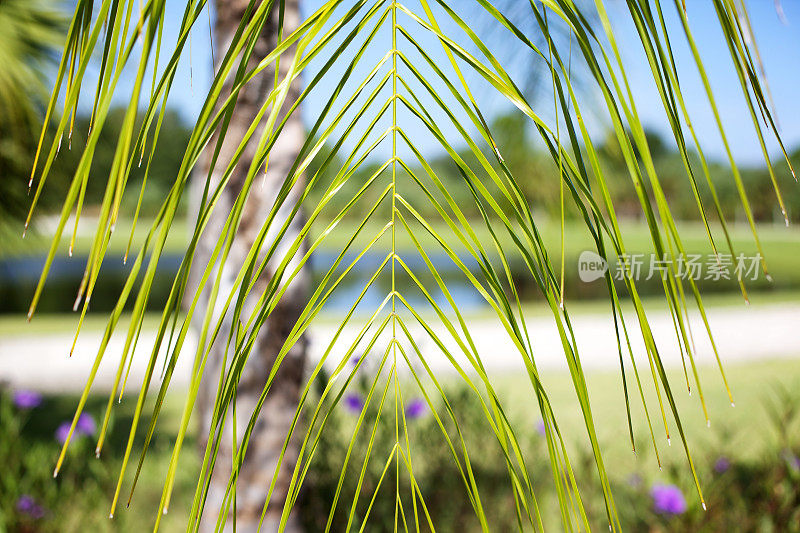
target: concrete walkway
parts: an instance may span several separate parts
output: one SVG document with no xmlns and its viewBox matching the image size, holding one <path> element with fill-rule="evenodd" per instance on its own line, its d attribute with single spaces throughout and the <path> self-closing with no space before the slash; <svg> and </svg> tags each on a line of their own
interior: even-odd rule
<svg viewBox="0 0 800 533">
<path fill-rule="evenodd" d="M 94 362 L 102 335 L 96 332 L 82 333 L 71 359 L 67 354 L 73 338 L 68 334 L 27 336 L 23 328 L 18 335 L 8 335 L 0 339 L 0 380 L 18 388 L 32 388 L 45 391 L 62 392 L 82 390 Z M 712 308 L 708 310 L 710 325 L 723 363 L 778 358 L 800 358 L 800 303 Z M 612 318 L 605 314 L 573 316 L 573 324 L 583 369 L 619 368 L 619 359 Z M 492 371 L 513 372 L 522 368 L 521 358 L 505 331 L 496 320 L 482 319 L 469 322 L 472 338 L 485 366 Z M 550 318 L 538 316 L 527 321 L 536 363 L 540 370 L 567 370 L 558 332 Z M 671 319 L 665 312 L 648 316 L 664 365 L 681 366 L 681 355 Z M 100 365 L 93 390 L 108 390 L 114 382 L 124 341 L 124 335 L 116 335 L 112 340 Z M 453 372 L 453 366 L 424 331 L 407 322 L 429 365 L 438 372 Z M 154 341 L 153 332 L 143 332 L 133 361 L 128 391 L 140 389 Z M 699 314 L 691 314 L 690 320 L 696 346 L 695 359 L 700 366 L 717 365 Z M 311 359 L 318 362 L 336 332 L 333 325 L 317 325 L 310 332 Z M 189 381 L 194 352 L 194 340 L 190 338 L 180 357 L 174 379 L 174 385 L 185 386 Z M 331 357 L 326 366 L 332 368 L 334 360 L 344 357 L 350 342 L 358 333 L 358 326 L 346 328 L 331 351 Z M 636 320 L 627 320 L 627 324 L 636 358 L 646 362 L 644 347 Z M 451 353 L 460 354 L 458 343 L 440 326 L 436 331 Z M 368 357 L 373 361 L 380 357 L 389 337 L 384 334 Z M 160 383 L 159 374 L 163 364 L 162 353 L 156 365 L 155 386 Z M 465 368 L 470 367 L 465 356 L 459 354 L 455 359 Z M 413 363 L 421 369 L 418 360 Z"/>
</svg>

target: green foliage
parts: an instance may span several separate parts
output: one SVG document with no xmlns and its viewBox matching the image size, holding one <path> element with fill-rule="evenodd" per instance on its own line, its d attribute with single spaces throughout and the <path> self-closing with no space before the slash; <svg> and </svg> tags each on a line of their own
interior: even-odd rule
<svg viewBox="0 0 800 533">
<path fill-rule="evenodd" d="M 769 445 L 755 458 L 741 459 L 733 443 L 738 439 L 752 437 L 748 428 L 725 429 L 717 430 L 719 446 L 709 447 L 702 452 L 703 476 L 707 481 L 708 506 L 706 510 L 690 503 L 686 512 L 671 515 L 659 512 L 654 506 L 651 485 L 640 471 L 621 483 L 618 492 L 628 503 L 622 512 L 631 530 L 642 531 L 773 531 L 800 532 L 800 432 L 800 418 L 797 406 L 800 399 L 796 390 L 791 394 L 785 389 L 779 388 L 771 391 L 775 398 L 764 402 L 759 411 L 770 413 L 768 427 L 764 428 L 770 438 Z M 659 478 L 673 484 L 685 493 L 692 489 L 685 484 L 682 467 L 670 463 Z"/>
<path fill-rule="evenodd" d="M 729 429 L 722 425 L 714 431 L 713 445 L 706 446 L 697 460 L 707 493 L 707 511 L 690 498 L 692 487 L 682 463 L 669 462 L 662 471 L 652 468 L 647 446 L 642 446 L 634 469 L 624 462 L 612 463 L 612 485 L 622 522 L 627 531 L 800 531 L 800 456 L 798 396 L 775 388 L 776 401 L 768 401 L 754 410 L 774 413 L 760 429 L 773 437 L 757 457 L 747 457 L 732 444 L 752 430 L 747 428 Z M 310 466 L 308 484 L 299 501 L 307 531 L 324 530 L 338 489 L 338 505 L 333 515 L 333 531 L 345 530 L 352 501 L 360 485 L 362 491 L 356 509 L 355 526 L 360 526 L 369 501 L 368 496 L 380 480 L 383 464 L 371 464 L 359 485 L 358 475 L 369 445 L 372 453 L 385 458 L 393 446 L 394 421 L 388 416 L 379 417 L 373 441 L 361 433 L 349 455 L 348 474 L 341 489 L 338 484 L 358 410 L 340 406 L 331 413 Z M 426 507 L 438 531 L 451 532 L 478 531 L 481 527 L 474 515 L 460 475 L 437 421 L 443 420 L 452 443 L 459 439 L 445 405 L 438 405 L 435 415 L 429 411 L 408 421 L 410 437 L 420 444 L 414 459 L 414 476 L 420 486 L 432 489 L 425 496 Z M 466 449 L 470 450 L 477 485 L 485 488 L 487 517 L 495 530 L 507 532 L 519 528 L 503 454 L 495 441 L 484 436 L 491 431 L 473 394 L 462 387 L 453 387 L 446 395 L 459 408 L 458 417 Z M 593 458 L 583 443 L 577 444 L 576 470 L 593 529 L 603 529 L 602 489 L 591 474 Z M 525 430 L 521 439 L 534 479 L 544 480 L 548 474 L 546 441 L 533 416 L 518 425 Z M 665 485 L 681 492 L 687 504 L 685 512 L 667 513 L 654 505 L 653 487 Z M 376 531 L 393 531 L 395 515 L 391 498 L 379 499 L 371 507 L 369 525 Z M 558 513 L 551 485 L 540 480 L 536 487 L 537 500 L 544 510 L 545 527 L 558 528 Z M 400 476 L 399 486 L 405 509 L 412 509 L 408 477 Z M 370 381 L 362 376 L 356 393 L 364 397 Z M 397 482 L 391 469 L 381 484 L 390 488 Z M 373 404 L 367 407 L 367 419 L 374 420 L 378 411 Z M 415 528 L 414 516 L 406 516 L 410 530 Z M 426 531 L 427 525 L 423 519 L 420 528 Z"/>
<path fill-rule="evenodd" d="M 752 383 L 748 386 L 763 400 L 751 408 L 751 414 L 759 419 L 748 425 L 713 424 L 697 461 L 708 495 L 708 508 L 705 512 L 691 497 L 692 486 L 681 461 L 669 462 L 659 472 L 644 444 L 632 468 L 630 460 L 611 460 L 612 484 L 622 519 L 627 531 L 797 531 L 800 508 L 800 417 L 797 391 L 782 387 L 769 387 L 765 398 L 760 387 Z M 28 410 L 13 406 L 10 392 L 4 389 L 0 395 L 0 458 L 6 466 L 0 476 L 0 529 L 12 532 L 60 532 L 81 530 L 90 525 L 94 531 L 141 531 L 150 529 L 153 518 L 148 509 L 157 502 L 171 444 L 167 439 L 157 442 L 132 508 L 121 510 L 113 523 L 107 520 L 107 494 L 114 488 L 125 431 L 111 432 L 111 441 L 101 460 L 94 459 L 93 440 L 86 436 L 74 442 L 67 467 L 55 482 L 52 477 L 52 459 L 59 449 L 53 433 L 72 414 L 73 396 L 46 396 L 42 405 Z M 425 490 L 425 503 L 439 531 L 463 532 L 480 530 L 458 469 L 437 420 L 441 420 L 452 443 L 460 443 L 452 417 L 444 405 L 436 404 L 434 412 L 427 408 L 406 419 L 410 434 L 419 444 L 413 455 L 415 477 Z M 483 497 L 492 529 L 507 531 L 517 529 L 516 513 L 505 461 L 496 440 L 485 437 L 491 431 L 474 393 L 452 381 L 446 385 L 448 399 L 459 407 L 456 417 Z M 321 531 L 327 523 L 358 411 L 339 404 L 331 413 L 320 437 L 298 505 L 307 531 Z M 521 431 L 520 439 L 536 484 L 536 494 L 547 528 L 559 529 L 557 498 L 549 481 L 546 438 L 540 431 L 540 421 L 527 396 L 511 415 Z M 333 531 L 345 528 L 372 427 L 363 427 L 355 440 L 333 518 Z M 593 458 L 582 441 L 575 442 L 576 471 L 593 528 L 603 529 L 603 494 L 591 473 Z M 654 511 L 652 489 L 655 484 L 675 485 L 688 502 L 686 512 L 670 516 Z M 386 413 L 378 419 L 371 454 L 383 457 L 393 447 L 394 419 Z M 384 464 L 368 463 L 355 516 L 355 525 L 360 526 L 372 489 L 378 484 Z M 391 532 L 395 520 L 391 498 L 378 498 L 370 513 L 370 530 Z M 180 503 L 191 495 L 197 464 L 187 455 L 175 494 Z M 359 370 L 350 394 L 365 398 L 375 369 L 371 364 Z M 46 512 L 40 519 L 16 509 L 22 495 L 29 495 Z M 171 510 L 166 531 L 180 530 L 186 518 L 178 504 Z M 131 416 L 131 405 L 122 405 L 113 426 L 123 431 Z M 764 438 L 764 445 L 754 455 L 738 444 L 752 441 L 754 431 Z M 400 476 L 400 494 L 409 510 L 413 510 L 407 476 Z M 91 397 L 87 413 L 101 413 L 103 397 Z M 391 493 L 397 480 L 391 467 L 381 485 Z M 377 411 L 375 402 L 367 406 L 366 420 L 375 420 Z M 554 402 L 571 402 L 566 390 Z M 631 458 L 630 450 L 617 450 L 617 456 Z M 608 445 L 623 448 L 625 444 L 614 438 Z M 315 396 L 327 378 L 320 377 Z M 406 518 L 413 529 L 413 511 Z M 409 387 L 406 409 L 414 391 Z M 427 530 L 424 518 L 420 530 Z M 746 367 L 740 372 L 752 375 Z M 457 448 L 462 463 L 464 454 Z"/>
<path fill-rule="evenodd" d="M 47 98 L 47 89 L 44 80 L 45 75 L 51 71 L 55 57 L 64 44 L 63 32 L 66 21 L 58 2 L 54 0 L 4 0 L 0 5 L 0 64 L 4 65 L 0 72 L 0 124 L 18 126 L 21 130 L 25 127 L 33 129 L 38 126 L 35 121 L 36 110 Z"/>
<path fill-rule="evenodd" d="M 0 5 L 0 135 L 0 238 L 5 240 L 22 231 L 19 220 L 24 220 L 33 199 L 28 187 L 45 115 L 49 82 L 63 47 L 67 21 L 61 2 L 56 0 L 3 0 Z M 56 139 L 50 130 L 42 141 L 61 146 L 50 170 L 50 185 L 39 200 L 43 213 L 58 208 L 67 192 L 83 151 L 91 117 L 75 109 L 66 117 L 70 127 Z M 163 129 L 165 134 L 152 164 L 151 186 L 147 188 L 144 200 L 144 212 L 152 216 L 159 202 L 167 192 L 180 166 L 181 156 L 190 132 L 176 112 L 166 112 Z M 124 117 L 124 109 L 111 109 L 96 149 L 85 199 L 88 206 L 100 204 L 114 158 L 114 153 Z M 130 172 L 132 186 L 142 185 L 144 169 L 138 166 Z M 133 214 L 137 206 L 133 198 L 125 211 Z"/>
<path fill-rule="evenodd" d="M 543 220 L 558 220 L 561 215 L 559 195 L 558 166 L 531 135 L 528 121 L 519 112 L 497 116 L 490 125 L 497 145 L 504 147 L 503 158 L 512 175 L 518 177 L 520 190 L 536 216 Z M 683 156 L 654 131 L 645 130 L 645 137 L 665 195 L 669 198 L 672 212 L 677 220 L 703 222 L 687 176 Z M 612 130 L 596 147 L 617 212 L 624 219 L 637 219 L 643 216 L 636 192 L 630 185 L 630 179 L 621 147 Z M 741 168 L 741 175 L 755 221 L 783 224 L 783 217 L 775 201 L 774 189 L 766 165 Z M 729 163 L 712 159 L 708 165 L 724 219 L 743 224 L 747 222 Z M 480 217 L 480 211 L 472 205 L 471 196 L 460 185 L 463 180 L 454 161 L 449 156 L 437 156 L 430 159 L 431 167 L 463 209 L 465 215 L 471 218 Z M 380 165 L 374 163 L 361 165 L 355 172 L 354 179 L 344 184 L 345 192 L 331 200 L 331 206 L 340 209 L 344 208 L 348 198 L 357 192 L 357 184 L 365 182 Z M 800 222 L 800 189 L 793 187 L 786 190 L 785 200 L 789 221 Z M 338 160 L 321 173 L 322 178 L 312 191 L 311 198 L 317 202 L 324 191 L 324 184 L 335 178 L 335 172 L 343 161 Z M 337 157 L 326 144 L 310 164 L 309 174 L 316 174 L 329 156 Z M 418 194 L 408 195 L 426 218 L 436 216 L 435 210 Z M 703 172 L 699 154 L 689 149 L 688 158 L 691 167 L 699 176 Z M 708 186 L 700 184 L 698 192 L 703 205 L 713 205 L 714 200 Z M 472 167 L 477 163 L 474 153 L 465 148 L 457 149 L 458 156 Z M 787 176 L 791 173 L 784 160 L 774 164 L 777 175 Z M 347 210 L 347 218 L 355 220 L 366 214 L 364 207 Z M 566 205 L 566 217 L 578 221 L 582 215 L 573 206 Z M 800 166 L 800 149 L 789 155 L 794 167 Z M 500 192 L 490 184 L 486 186 L 503 204 Z M 424 174 L 424 168 L 412 164 L 414 174 Z M 399 179 L 408 181 L 407 173 L 401 171 Z M 719 218 L 711 215 L 711 224 L 719 224 Z M 634 146 L 637 161 L 641 162 L 641 155 Z M 495 172 L 501 172 L 501 166 L 494 164 Z M 650 189 L 649 198 L 655 202 L 655 197 Z M 582 146 L 583 157 L 588 156 Z"/>
<path fill-rule="evenodd" d="M 180 168 L 182 155 L 189 138 L 190 130 L 185 121 L 177 111 L 167 109 L 165 113 L 161 129 L 162 138 L 152 156 L 148 171 L 144 162 L 139 161 L 130 169 L 129 186 L 134 190 L 141 191 L 144 185 L 145 173 L 147 169 L 147 180 L 140 211 L 143 215 L 151 217 L 155 216 L 159 203 L 168 193 Z M 125 119 L 125 108 L 115 107 L 110 110 L 99 136 L 93 155 L 92 165 L 87 183 L 85 201 L 89 206 L 100 206 L 108 179 L 111 174 L 118 140 Z M 66 190 L 79 163 L 79 159 L 85 148 L 85 143 L 89 129 L 90 117 L 85 115 L 78 117 L 73 135 L 71 148 L 61 155 L 64 172 L 60 179 L 62 188 Z M 122 205 L 122 211 L 131 218 L 137 209 L 138 196 L 131 194 Z M 135 121 L 139 128 L 144 117 L 140 114 Z"/>
<path fill-rule="evenodd" d="M 111 443 L 102 461 L 95 458 L 94 441 L 96 434 L 88 431 L 76 434 L 69 452 L 69 465 L 53 480 L 53 461 L 62 445 L 59 439 L 69 427 L 75 397 L 63 396 L 44 396 L 39 405 L 28 407 L 15 405 L 12 392 L 3 386 L 0 390 L 0 460 L 3 467 L 0 477 L 0 531 L 12 533 L 56 533 L 91 530 L 99 532 L 126 531 L 134 532 L 146 530 L 150 524 L 150 517 L 145 506 L 157 504 L 163 468 L 169 456 L 169 441 L 159 439 L 155 444 L 153 468 L 145 473 L 146 481 L 141 500 L 113 523 L 108 520 L 107 496 L 114 488 L 120 463 L 120 434 L 112 432 L 114 427 L 124 428 L 132 415 L 128 409 L 121 410 L 112 422 Z M 190 490 L 196 467 L 190 456 L 179 479 L 179 494 L 184 495 Z M 86 412 L 91 421 L 85 424 L 90 430 L 102 408 L 103 400 L 98 397 L 91 400 Z"/>
<path fill-rule="evenodd" d="M 143 194 L 141 213 L 152 218 L 160 201 L 168 192 L 179 170 L 183 152 L 189 137 L 189 130 L 183 118 L 175 111 L 169 110 L 165 112 L 162 130 L 164 136 L 153 155 Z M 72 134 L 62 141 L 62 146 L 51 170 L 48 190 L 42 198 L 44 212 L 59 206 L 70 185 L 84 149 L 91 116 L 79 113 L 74 122 Z M 117 142 L 123 124 L 125 112 L 123 108 L 115 107 L 110 110 L 107 119 L 100 132 L 86 186 L 84 202 L 89 210 L 96 210 L 101 203 L 109 175 L 111 175 Z M 15 153 L 9 152 L 9 157 L 0 159 L 0 164 L 8 164 L 3 175 L 13 201 L 9 202 L 9 209 L 13 205 L 15 217 L 24 218 L 31 199 L 26 188 L 36 149 L 35 138 L 17 134 L 2 138 Z M 142 190 L 146 167 L 137 165 L 130 171 L 130 185 L 133 189 Z M 138 195 L 130 195 L 122 206 L 122 211 L 131 218 L 137 209 Z M 141 123 L 141 115 L 136 122 Z"/>
<path fill-rule="evenodd" d="M 322 531 L 330 521 L 333 531 L 346 531 L 353 503 L 353 523 L 359 528 L 366 520 L 373 531 L 394 531 L 395 505 L 392 497 L 378 497 L 371 503 L 371 497 L 378 485 L 382 487 L 379 494 L 390 493 L 398 485 L 409 530 L 429 530 L 425 509 L 438 532 L 479 531 L 480 524 L 468 495 L 460 468 L 464 468 L 466 457 L 461 446 L 469 450 L 470 465 L 478 486 L 484 489 L 482 496 L 488 522 L 499 531 L 509 531 L 518 528 L 518 519 L 503 450 L 493 438 L 485 438 L 492 430 L 472 392 L 462 387 L 448 387 L 447 396 L 452 406 L 459 406 L 455 419 L 445 404 L 437 405 L 435 415 L 411 390 L 404 398 L 409 439 L 417 444 L 411 457 L 415 482 L 423 489 L 424 498 L 413 498 L 408 475 L 391 467 L 382 481 L 383 460 L 369 461 L 368 457 L 384 458 L 390 455 L 394 446 L 395 422 L 388 412 L 378 417 L 377 399 L 366 406 L 366 420 L 376 420 L 376 425 L 367 424 L 356 434 L 351 448 L 351 437 L 357 419 L 361 413 L 356 400 L 366 398 L 373 378 L 367 368 L 362 368 L 355 387 L 348 388 L 346 402 L 332 409 L 310 465 L 307 488 L 301 494 L 299 503 L 306 531 Z M 532 423 L 519 439 L 527 457 L 541 456 L 547 452 L 544 435 L 536 432 Z M 534 479 L 544 479 L 548 474 L 548 465 L 538 460 L 531 471 Z M 367 464 L 363 480 L 360 475 L 363 464 Z M 342 465 L 347 466 L 342 480 Z"/>
<path fill-rule="evenodd" d="M 36 149 L 36 137 L 41 128 L 41 109 L 47 100 L 45 78 L 52 70 L 56 55 L 63 45 L 63 31 L 67 21 L 55 0 L 3 0 L 0 4 L 0 100 L 0 224 L 6 224 L 11 220 L 24 217 L 29 201 L 26 197 L 26 186 L 33 163 L 33 155 Z M 53 205 L 49 200 L 59 193 L 53 190 L 42 203 Z"/>
</svg>

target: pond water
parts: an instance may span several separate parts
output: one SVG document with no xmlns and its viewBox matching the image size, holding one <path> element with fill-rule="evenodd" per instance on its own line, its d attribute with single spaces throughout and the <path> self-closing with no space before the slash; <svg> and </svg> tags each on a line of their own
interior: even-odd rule
<svg viewBox="0 0 800 533">
<path fill-rule="evenodd" d="M 45 262 L 45 256 L 24 256 L 0 260 L 0 313 L 18 313 L 26 311 Z M 51 267 L 39 307 L 40 312 L 70 312 L 86 263 L 87 257 L 68 257 L 56 257 Z M 354 303 L 369 280 L 386 257 L 386 253 L 367 251 L 340 283 L 325 303 L 324 310 L 330 312 L 346 312 Z M 427 255 L 445 283 L 456 306 L 462 311 L 474 310 L 488 304 L 463 273 L 445 253 Z M 122 257 L 106 256 L 92 300 L 92 311 L 108 311 L 112 309 L 130 271 L 131 262 L 124 266 Z M 157 308 L 165 302 L 183 256 L 177 253 L 161 256 L 151 295 L 150 308 Z M 426 288 L 436 304 L 447 310 L 451 307 L 421 256 L 415 253 L 402 256 L 404 261 Z M 391 289 L 391 269 L 388 263 L 379 276 L 367 290 L 357 308 L 359 312 L 370 312 L 379 306 Z M 410 276 L 398 265 L 396 269 L 396 287 L 416 310 L 421 311 L 431 309 L 427 299 Z M 309 261 L 315 289 L 335 262 L 338 254 L 324 251 L 314 253 Z M 346 254 L 335 270 L 335 276 L 327 282 L 329 287 L 356 258 L 358 253 Z M 473 258 L 466 256 L 458 258 L 472 271 L 477 273 L 478 265 Z"/>
</svg>

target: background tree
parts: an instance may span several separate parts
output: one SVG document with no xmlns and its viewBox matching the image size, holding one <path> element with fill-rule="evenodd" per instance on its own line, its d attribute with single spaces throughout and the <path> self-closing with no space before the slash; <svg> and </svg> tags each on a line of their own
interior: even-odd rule
<svg viewBox="0 0 800 533">
<path fill-rule="evenodd" d="M 306 354 L 305 338 L 301 338 L 287 354 L 276 377 L 276 385 L 270 389 L 250 439 L 249 449 L 238 481 L 240 489 L 236 501 L 237 530 L 254 531 L 258 528 L 267 488 L 276 470 L 280 472 L 262 525 L 265 531 L 277 530 L 297 455 L 294 445 L 283 456 L 281 444 L 289 432 L 303 383 Z M 253 188 L 243 207 L 242 223 L 238 227 L 228 259 L 221 267 L 221 287 L 234 287 L 236 276 L 254 247 L 265 246 L 258 256 L 262 261 L 271 242 L 260 244 L 259 231 L 277 200 L 282 185 L 303 145 L 304 129 L 299 111 L 290 112 L 286 103 L 279 118 L 286 120 L 285 130 L 272 147 L 262 183 Z M 287 77 L 289 63 L 284 61 L 276 75 L 274 67 L 264 69 L 240 92 L 221 143 L 215 137 L 204 153 L 193 184 L 195 201 L 200 202 L 207 187 L 216 188 L 223 179 L 224 164 L 234 159 L 237 148 L 254 122 L 258 124 L 257 135 L 262 135 L 269 119 L 258 114 L 266 96 L 273 90 L 275 80 Z M 279 353 L 307 302 L 308 276 L 303 272 L 289 287 L 267 321 L 238 380 L 235 409 L 242 413 L 253 413 Z M 191 275 L 199 281 L 224 230 L 226 218 L 240 194 L 256 154 L 256 147 L 250 143 L 245 150 L 221 195 L 206 231 L 200 241 Z M 291 0 L 270 10 L 248 59 L 242 63 L 252 70 L 275 49 L 280 38 L 293 32 L 300 23 L 299 0 Z M 235 454 L 233 433 L 228 426 L 217 452 L 217 465 L 211 474 L 210 489 L 201 531 L 214 531 L 219 514 L 223 512 L 229 477 Z M 208 435 L 214 420 L 218 382 L 215 378 L 224 374 L 227 345 L 218 342 L 209 353 L 198 402 L 201 435 Z M 258 3 L 229 0 L 215 0 L 214 43 L 232 43 L 241 23 Z M 293 242 L 302 228 L 304 218 L 299 214 L 293 219 L 276 221 L 291 224 L 285 238 L 287 243 Z M 254 282 L 262 291 L 271 280 L 276 264 L 273 260 Z M 296 204 L 304 185 L 301 180 L 289 193 L 288 206 Z M 296 101 L 300 91 L 299 78 L 289 88 L 288 101 Z M 284 527 L 287 532 L 300 529 L 294 512 Z M 254 309 L 258 305 L 256 292 L 243 302 L 243 308 Z M 225 338 L 234 327 L 229 315 L 220 333 Z M 244 435 L 248 419 L 240 416 L 236 434 Z M 230 94 L 234 80 L 230 78 L 223 87 L 223 94 Z M 205 286 L 201 302 L 207 301 L 212 287 Z M 202 317 L 198 316 L 195 330 L 202 332 Z M 287 207 L 280 212 L 280 219 L 291 215 Z M 201 440 L 201 452 L 209 443 Z M 199 204 L 193 212 L 200 213 Z"/>
<path fill-rule="evenodd" d="M 25 187 L 13 179 L 28 175 L 32 162 L 36 135 L 41 129 L 41 108 L 47 100 L 46 75 L 51 71 L 63 42 L 64 17 L 51 0 L 4 0 L 0 5 L 0 64 L 4 65 L 0 71 L 0 222 L 25 217 Z"/>
</svg>

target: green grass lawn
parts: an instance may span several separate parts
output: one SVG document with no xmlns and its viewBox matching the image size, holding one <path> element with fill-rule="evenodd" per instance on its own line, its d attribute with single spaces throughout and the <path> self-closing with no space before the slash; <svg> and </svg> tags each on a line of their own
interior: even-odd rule
<svg viewBox="0 0 800 533">
<path fill-rule="evenodd" d="M 783 387 L 790 391 L 800 389 L 800 367 L 796 359 L 790 358 L 725 365 L 725 370 L 736 407 L 731 406 L 718 368 L 713 366 L 702 367 L 698 369 L 711 424 L 707 427 L 698 395 L 694 386 L 692 396 L 688 394 L 684 375 L 680 368 L 668 369 L 667 373 L 690 448 L 701 454 L 708 447 L 728 449 L 737 456 L 752 457 L 765 449 L 776 436 L 766 410 L 767 402 L 777 399 L 777 394 Z M 635 383 L 629 383 L 632 420 L 639 453 L 638 459 L 631 453 L 621 376 L 618 370 L 592 371 L 587 374 L 587 386 L 600 444 L 616 466 L 624 464 L 633 469 L 639 463 L 655 475 L 657 470 L 647 424 Z M 584 445 L 584 422 L 569 374 L 564 372 L 545 372 L 542 378 L 562 430 L 572 444 Z M 685 460 L 673 415 L 667 410 L 667 420 L 671 435 L 671 447 L 667 443 L 661 413 L 648 370 L 640 367 L 645 395 L 661 457 L 668 462 Z M 523 375 L 497 376 L 496 386 L 508 400 L 517 416 L 526 416 L 536 422 L 539 416 L 531 394 L 530 381 Z M 531 408 L 538 414 L 530 416 Z"/>
<path fill-rule="evenodd" d="M 776 272 L 782 272 L 785 263 L 796 266 L 794 260 L 800 252 L 800 232 L 797 228 L 771 224 L 761 224 L 756 228 L 768 261 Z M 24 240 L 9 228 L 3 228 L 3 246 L 0 250 L 0 258 L 17 255 L 38 255 L 46 253 L 50 246 L 52 229 L 49 224 L 40 223 L 38 228 L 31 229 Z M 652 252 L 651 238 L 646 224 L 639 221 L 623 221 L 620 226 L 628 252 Z M 682 241 L 687 253 L 708 253 L 712 251 L 704 226 L 695 222 L 679 222 L 678 227 Z M 575 258 L 581 251 L 592 248 L 591 236 L 580 221 L 568 221 L 565 230 L 566 256 Z M 356 228 L 354 221 L 344 220 L 321 243 L 321 249 L 339 251 L 347 242 Z M 177 253 L 184 250 L 189 237 L 189 228 L 183 216 L 174 222 L 165 245 L 165 252 Z M 560 226 L 557 221 L 544 221 L 538 224 L 538 229 L 551 256 L 556 257 L 560 254 Z M 754 253 L 756 248 L 752 234 L 748 225 L 730 225 L 729 230 L 736 252 Z M 132 219 L 119 219 L 109 243 L 109 253 L 124 253 L 131 233 Z M 380 230 L 386 222 L 376 220 L 368 222 L 352 246 L 354 250 L 362 249 Z M 88 253 L 94 234 L 88 219 L 75 240 L 74 254 L 79 255 Z M 138 221 L 134 233 L 132 250 L 136 250 L 143 241 L 153 221 L 144 219 Z M 491 235 L 482 221 L 474 221 L 473 229 L 476 236 L 487 249 L 491 249 Z M 396 244 L 399 250 L 411 250 L 414 246 L 413 241 L 404 229 L 396 231 Z M 459 250 L 461 245 L 443 222 L 433 226 L 435 231 L 448 238 L 448 244 Z M 720 254 L 728 251 L 720 227 L 711 226 L 712 234 Z M 426 231 L 419 231 L 414 236 L 425 246 L 436 246 L 435 240 Z M 72 227 L 69 223 L 59 245 L 59 253 L 67 253 Z M 512 241 L 499 222 L 494 224 L 503 245 L 511 245 Z M 324 223 L 314 223 L 310 234 L 312 242 L 326 229 Z M 387 236 L 374 245 L 379 249 L 390 250 L 392 240 Z"/>
<path fill-rule="evenodd" d="M 23 240 L 20 228 L 0 227 L 0 237 L 4 245 L 0 248 L 0 258 L 27 255 L 44 255 L 49 251 L 56 225 L 51 219 L 43 220 L 34 221 L 34 223 Z M 152 220 L 140 219 L 133 228 L 133 220 L 125 218 L 118 220 L 108 244 L 108 255 L 123 255 L 128 245 L 133 230 L 133 239 L 131 245 L 131 254 L 135 255 L 149 232 Z M 175 219 L 165 244 L 165 253 L 178 253 L 185 250 L 189 237 L 185 216 Z M 73 255 L 84 256 L 88 254 L 94 239 L 94 227 L 90 215 L 84 215 L 75 239 Z M 59 243 L 58 254 L 64 255 L 68 253 L 70 241 L 73 233 L 74 219 L 70 219 Z"/>
</svg>

